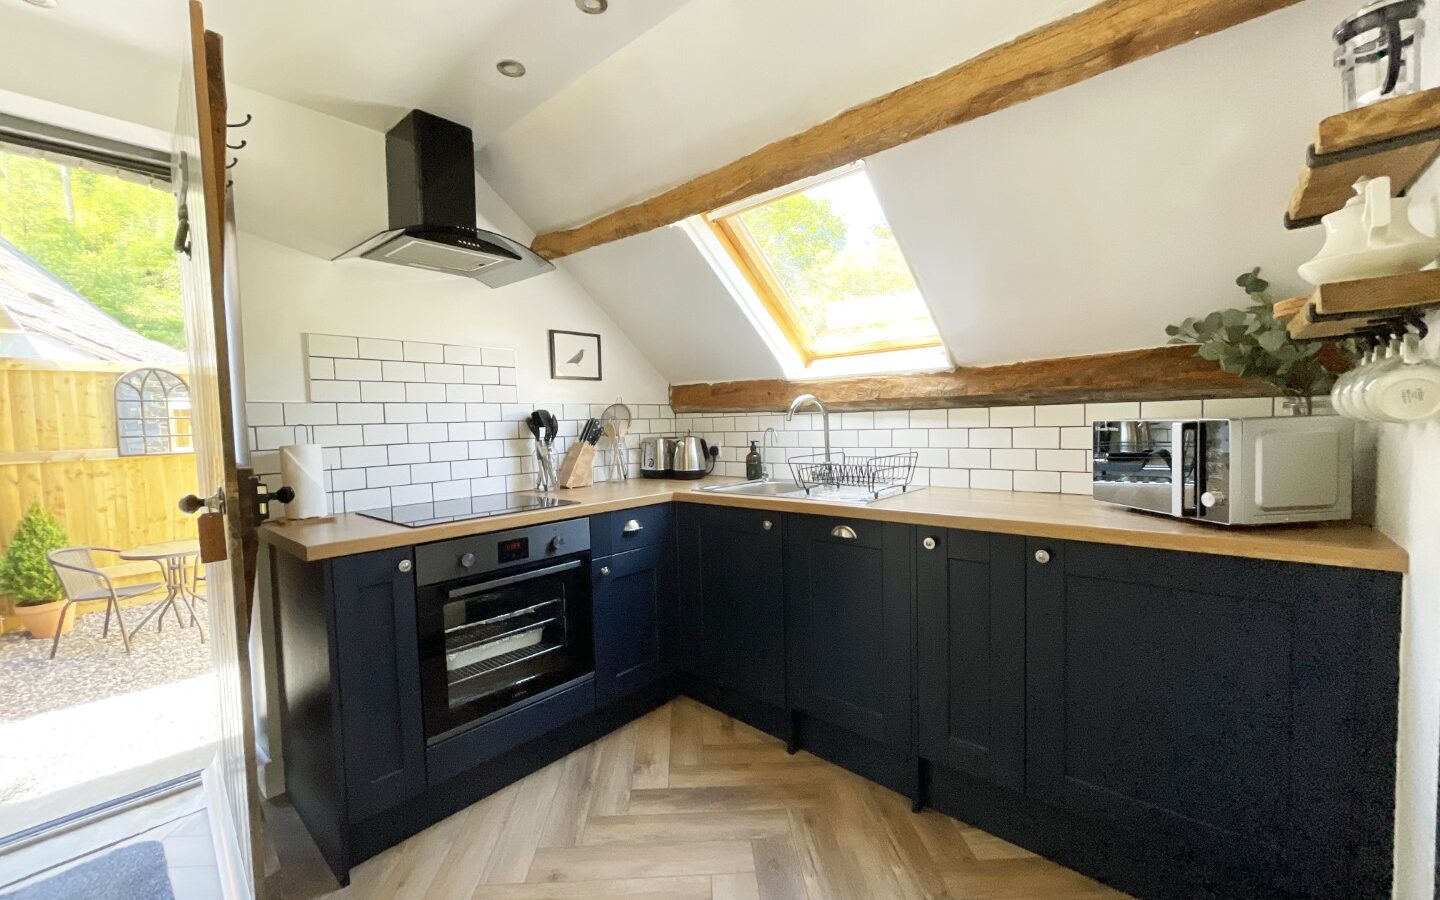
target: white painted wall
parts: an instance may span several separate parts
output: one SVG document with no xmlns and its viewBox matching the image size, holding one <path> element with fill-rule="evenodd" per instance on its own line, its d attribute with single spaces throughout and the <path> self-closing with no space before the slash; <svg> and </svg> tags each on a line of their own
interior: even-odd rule
<svg viewBox="0 0 1440 900">
<path fill-rule="evenodd" d="M 624 396 L 630 402 L 663 403 L 667 398 L 667 382 L 640 354 L 618 326 L 568 273 L 560 270 L 496 290 L 468 280 L 362 260 L 331 261 L 331 257 L 386 227 L 383 134 L 251 91 L 233 86 L 229 97 L 234 114 L 252 113 L 255 121 L 240 134 L 250 141 L 235 172 L 243 319 L 246 338 L 247 397 L 251 402 L 305 400 L 299 336 L 306 331 L 514 348 L 518 353 L 521 394 L 588 403 Z M 599 383 L 551 381 L 548 376 L 548 328 L 601 333 L 605 381 Z M 477 199 L 482 221 L 526 243 L 533 235 L 481 180 Z"/>
</svg>

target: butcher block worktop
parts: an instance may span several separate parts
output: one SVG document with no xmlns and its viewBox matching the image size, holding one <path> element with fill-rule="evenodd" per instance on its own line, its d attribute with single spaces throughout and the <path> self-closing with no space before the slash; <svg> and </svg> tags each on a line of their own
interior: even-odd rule
<svg viewBox="0 0 1440 900">
<path fill-rule="evenodd" d="M 575 505 L 409 529 L 349 512 L 321 520 L 266 524 L 260 531 L 263 540 L 307 562 L 521 527 L 664 502 L 675 501 L 959 529 L 1385 571 L 1405 572 L 1408 568 L 1407 552 L 1374 528 L 1347 523 L 1257 528 L 1227 528 L 1183 521 L 1113 507 L 1084 496 L 929 487 L 863 507 L 819 501 L 704 493 L 696 487 L 734 479 L 708 479 L 703 482 L 637 479 L 557 492 Z"/>
</svg>

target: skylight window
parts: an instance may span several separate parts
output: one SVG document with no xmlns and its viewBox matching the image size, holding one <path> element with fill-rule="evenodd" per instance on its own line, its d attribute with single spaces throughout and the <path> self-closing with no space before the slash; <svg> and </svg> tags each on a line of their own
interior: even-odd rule
<svg viewBox="0 0 1440 900">
<path fill-rule="evenodd" d="M 941 338 L 863 168 L 855 166 L 711 213 L 705 219 L 782 334 L 806 365 L 822 359 L 941 346 Z"/>
</svg>

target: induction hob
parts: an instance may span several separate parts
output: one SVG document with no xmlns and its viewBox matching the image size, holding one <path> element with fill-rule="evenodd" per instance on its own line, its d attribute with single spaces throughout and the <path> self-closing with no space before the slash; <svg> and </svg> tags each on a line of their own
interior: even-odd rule
<svg viewBox="0 0 1440 900">
<path fill-rule="evenodd" d="M 458 521 L 487 518 L 502 515 L 576 505 L 577 501 L 564 500 L 540 494 L 508 493 L 402 505 L 359 511 L 360 515 L 387 522 L 413 528 Z"/>
</svg>

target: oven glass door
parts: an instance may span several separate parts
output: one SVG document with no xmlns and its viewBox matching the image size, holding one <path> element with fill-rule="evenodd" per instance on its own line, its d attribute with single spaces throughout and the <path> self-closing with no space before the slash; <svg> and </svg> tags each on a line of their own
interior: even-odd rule
<svg viewBox="0 0 1440 900">
<path fill-rule="evenodd" d="M 583 557 L 500 576 L 484 576 L 430 587 L 421 601 L 422 671 L 427 739 L 436 740 L 537 693 L 593 671 L 588 578 L 588 568 Z"/>
</svg>

